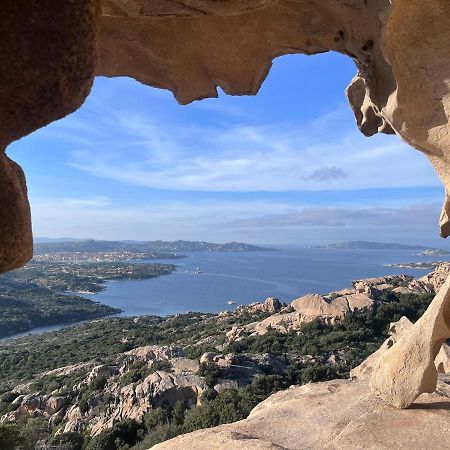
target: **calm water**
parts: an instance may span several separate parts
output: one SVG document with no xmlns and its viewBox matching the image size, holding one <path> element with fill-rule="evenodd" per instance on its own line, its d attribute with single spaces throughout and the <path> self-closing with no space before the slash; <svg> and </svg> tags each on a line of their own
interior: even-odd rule
<svg viewBox="0 0 450 450">
<path fill-rule="evenodd" d="M 231 308 L 226 302 L 232 300 L 238 303 L 246 304 L 272 296 L 287 302 L 307 293 L 328 293 L 351 285 L 352 280 L 383 275 L 408 273 L 415 276 L 421 276 L 430 270 L 398 269 L 386 267 L 383 264 L 439 259 L 435 257 L 415 256 L 411 251 L 377 251 L 299 249 L 273 252 L 249 253 L 192 253 L 186 258 L 175 262 L 181 267 L 171 275 L 145 280 L 127 280 L 109 283 L 106 291 L 85 297 L 122 309 L 124 315 L 130 316 L 147 314 L 166 315 L 190 311 L 217 312 Z M 203 273 L 195 274 L 198 267 Z M 169 263 L 174 261 L 160 260 Z"/>
<path fill-rule="evenodd" d="M 418 256 L 410 251 L 296 249 L 272 252 L 250 253 L 190 253 L 187 258 L 175 261 L 180 268 L 171 275 L 145 280 L 127 280 L 108 283 L 106 290 L 97 294 L 84 296 L 99 302 L 122 309 L 125 316 L 146 315 L 168 315 L 190 311 L 217 312 L 231 308 L 226 302 L 231 300 L 241 304 L 246 304 L 272 296 L 287 302 L 307 293 L 328 293 L 351 285 L 352 280 L 391 274 L 409 274 L 419 277 L 430 270 L 398 269 L 383 266 L 389 263 L 444 260 L 449 258 L 434 256 Z M 55 330 L 64 326 L 39 327 L 24 334 Z M 173 260 L 161 260 L 160 262 L 174 263 Z M 201 274 L 195 274 L 197 268 L 201 270 Z"/>
</svg>

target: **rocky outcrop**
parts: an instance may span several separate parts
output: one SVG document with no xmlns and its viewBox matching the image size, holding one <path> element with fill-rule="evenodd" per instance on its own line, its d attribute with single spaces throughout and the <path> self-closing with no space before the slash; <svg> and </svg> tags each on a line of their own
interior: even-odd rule
<svg viewBox="0 0 450 450">
<path fill-rule="evenodd" d="M 68 398 L 64 396 L 56 394 L 45 395 L 33 394 L 30 394 L 16 398 L 16 404 L 20 402 L 20 406 L 12 412 L 8 413 L 1 418 L 1 421 L 6 422 L 15 422 L 23 418 L 38 417 L 44 417 L 49 418 L 59 412 L 68 402 Z"/>
<path fill-rule="evenodd" d="M 237 308 L 237 312 L 241 312 L 245 311 L 249 313 L 254 313 L 263 312 L 274 313 L 280 311 L 283 307 L 287 307 L 276 298 L 268 297 L 263 303 L 259 302 L 255 302 L 248 304 L 250 305 L 242 306 L 242 305 Z"/>
<path fill-rule="evenodd" d="M 366 380 L 360 381 L 336 380 L 328 382 L 308 384 L 303 386 L 293 386 L 287 390 L 276 393 L 260 404 L 252 411 L 246 420 L 184 435 L 157 445 L 153 448 L 159 450 L 173 450 L 177 449 L 190 450 L 225 450 L 239 448 L 245 450 L 268 449 L 328 449 L 332 450 L 353 449 L 399 450 L 407 448 L 411 450 L 440 447 L 447 441 L 450 431 L 450 412 L 448 407 L 450 396 L 450 387 L 441 380 L 435 393 L 422 395 L 417 401 L 414 408 L 398 411 L 385 405 L 380 399 L 372 396 Z"/>
<path fill-rule="evenodd" d="M 390 348 L 379 357 L 370 380 L 371 387 L 376 394 L 380 396 L 388 403 L 399 408 L 406 408 L 421 394 L 425 392 L 432 392 L 436 389 L 437 373 L 434 361 L 443 343 L 450 334 L 450 278 L 447 278 L 432 303 L 422 317 Z"/>
<path fill-rule="evenodd" d="M 450 263 L 445 262 L 440 264 L 435 270 L 428 274 L 418 279 L 418 283 L 422 285 L 424 290 L 428 289 L 429 292 L 438 292 L 445 282 L 450 273 Z"/>
<path fill-rule="evenodd" d="M 151 345 L 137 348 L 118 355 L 114 364 L 99 364 L 94 361 L 63 367 L 43 373 L 33 382 L 17 386 L 10 391 L 14 395 L 10 405 L 11 410 L 0 418 L 0 422 L 15 422 L 34 417 L 45 418 L 52 427 L 56 427 L 57 433 L 70 432 L 86 432 L 94 436 L 124 420 L 131 419 L 141 423 L 148 412 L 159 407 L 173 407 L 179 400 L 190 407 L 200 404 L 202 400 L 202 394 L 209 388 L 200 372 L 200 363 L 213 364 L 220 370 L 220 377 L 213 388 L 218 392 L 225 389 L 242 387 L 250 383 L 255 377 L 270 373 L 281 373 L 287 365 L 279 358 L 269 353 L 240 355 L 206 352 L 199 360 L 187 358 L 183 349 L 176 345 L 164 346 Z M 49 393 L 45 380 L 61 386 Z M 139 377 L 135 381 L 130 375 L 139 371 Z M 43 386 L 41 391 L 32 390 L 35 385 Z M 166 368 L 162 370 L 157 369 L 163 364 Z"/>
<path fill-rule="evenodd" d="M 368 295 L 358 292 L 354 289 L 346 289 L 341 291 L 331 293 L 326 296 L 315 294 L 309 294 L 293 300 L 289 306 L 281 308 L 278 312 L 260 321 L 255 322 L 242 326 L 233 326 L 227 334 L 228 340 L 238 340 L 245 336 L 258 335 L 264 335 L 270 330 L 274 330 L 282 333 L 286 333 L 292 330 L 299 329 L 303 323 L 307 323 L 319 318 L 326 323 L 332 324 L 341 319 L 350 311 L 359 310 L 372 307 L 373 301 Z M 245 307 L 236 312 L 244 311 Z"/>
<path fill-rule="evenodd" d="M 22 266 L 32 257 L 32 236 L 30 212 L 24 175 L 20 167 L 7 158 L 4 153 L 7 145 L 43 126 L 68 114 L 81 106 L 90 90 L 96 66 L 96 39 L 100 8 L 96 0 L 82 0 L 68 4 L 55 0 L 44 0 L 37 9 L 34 1 L 8 1 L 4 3 L 0 20 L 1 37 L 0 42 L 1 67 L 0 114 L 0 226 L 2 231 L 0 239 L 0 273 Z"/>
<path fill-rule="evenodd" d="M 152 345 L 131 350 L 117 356 L 117 365 L 98 364 L 90 362 L 67 366 L 43 373 L 38 380 L 70 379 L 70 377 L 80 380 L 73 384 L 63 386 L 48 394 L 42 391 L 32 392 L 32 383 L 15 387 L 11 392 L 18 395 L 11 404 L 11 411 L 0 418 L 0 422 L 14 422 L 32 417 L 46 418 L 52 426 L 59 426 L 59 432 L 83 432 L 87 430 L 93 436 L 125 419 L 133 419 L 141 423 L 145 414 L 153 409 L 163 405 L 173 406 L 177 401 L 182 401 L 191 406 L 199 403 L 202 393 L 208 388 L 203 378 L 198 375 L 199 362 L 185 357 L 185 352 L 178 346 L 160 346 Z M 138 367 L 148 375 L 137 381 L 124 383 L 125 377 Z M 170 371 L 158 370 L 152 371 L 152 365 L 162 361 L 169 363 Z M 80 402 L 84 395 L 86 404 L 81 408 Z M 98 379 L 101 383 L 96 386 Z"/>
<path fill-rule="evenodd" d="M 106 411 L 95 418 L 94 423 L 90 431 L 92 436 L 96 436 L 104 430 L 125 419 L 132 419 L 141 423 L 145 414 L 155 408 L 166 405 L 174 405 L 178 401 L 186 402 L 189 407 L 199 403 L 201 394 L 208 388 L 203 379 L 195 375 L 185 375 L 179 376 L 164 372 L 158 371 L 148 376 L 141 382 L 131 384 L 122 388 L 117 397 L 117 404 L 113 406 L 111 404 Z M 74 431 L 74 423 L 69 421 L 64 428 L 64 432 Z"/>
<path fill-rule="evenodd" d="M 32 257 L 32 239 L 30 209 L 27 196 L 27 189 L 24 175 L 21 167 L 11 160 L 0 149 L 0 228 L 2 231 L 0 238 L 0 273 L 20 267 Z M 0 107 L 0 121 L 2 117 L 1 106 Z"/>
<path fill-rule="evenodd" d="M 225 334 L 228 340 L 239 340 L 248 336 L 263 335 L 272 330 L 283 333 L 300 329 L 301 325 L 317 319 L 332 324 L 341 319 L 349 312 L 359 310 L 369 309 L 386 294 L 390 292 L 401 294 L 428 294 L 437 292 L 450 271 L 450 263 L 443 262 L 434 271 L 418 279 L 405 275 L 395 275 L 357 280 L 352 283 L 352 287 L 332 292 L 326 295 L 310 294 L 295 299 L 287 306 L 282 305 L 276 312 L 263 319 L 243 326 L 235 325 Z M 267 311 L 266 304 L 257 302 L 247 306 L 240 306 L 236 311 L 236 315 L 244 312 Z"/>
<path fill-rule="evenodd" d="M 372 354 L 358 366 L 354 368 L 350 371 L 350 378 L 356 380 L 368 379 L 376 366 L 380 357 L 390 348 L 404 335 L 410 330 L 413 324 L 409 319 L 403 316 L 399 321 L 391 324 L 389 328 L 390 337 L 385 341 L 377 351 Z M 440 349 L 434 361 L 438 373 L 445 374 L 450 373 L 450 346 L 444 343 Z"/>
</svg>

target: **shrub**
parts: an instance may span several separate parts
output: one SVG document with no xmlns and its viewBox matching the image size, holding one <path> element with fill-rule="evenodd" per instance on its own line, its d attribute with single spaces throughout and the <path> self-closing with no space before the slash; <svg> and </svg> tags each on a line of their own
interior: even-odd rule
<svg viewBox="0 0 450 450">
<path fill-rule="evenodd" d="M 58 447 L 58 450 L 82 450 L 84 442 L 84 438 L 82 434 L 74 432 L 67 433 L 63 433 L 52 437 L 49 441 L 50 444 Z"/>
<path fill-rule="evenodd" d="M 221 373 L 220 368 L 214 363 L 202 363 L 200 365 L 198 374 L 206 379 L 205 380 L 205 381 L 208 386 L 208 387 L 212 388 L 216 384 Z"/>
<path fill-rule="evenodd" d="M 117 424 L 111 429 L 104 431 L 99 435 L 90 440 L 88 444 L 86 445 L 85 450 L 124 450 L 133 446 L 137 443 L 138 437 L 138 431 L 141 427 L 136 421 L 127 419 Z"/>
<path fill-rule="evenodd" d="M 98 376 L 93 380 L 91 384 L 91 388 L 97 391 L 102 391 L 107 383 L 107 378 L 104 376 Z"/>
<path fill-rule="evenodd" d="M 19 427 L 15 424 L 0 424 L 0 449 L 5 450 L 14 450 L 19 449 L 24 442 L 24 439 L 21 434 Z"/>
</svg>

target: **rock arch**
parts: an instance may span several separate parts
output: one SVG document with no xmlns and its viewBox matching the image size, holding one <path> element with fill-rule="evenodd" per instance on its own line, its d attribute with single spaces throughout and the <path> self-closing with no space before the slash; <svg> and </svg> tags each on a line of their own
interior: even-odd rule
<svg viewBox="0 0 450 450">
<path fill-rule="evenodd" d="M 152 86 L 170 89 L 181 104 L 217 95 L 216 86 L 233 95 L 256 94 L 270 67 L 274 57 L 290 53 L 313 54 L 333 50 L 347 55 L 354 60 L 358 72 L 347 91 L 348 98 L 359 128 L 367 137 L 377 133 L 394 133 L 429 157 L 446 189 L 450 192 L 450 57 L 450 3 L 445 0 L 287 0 L 65 0 L 7 0 L 2 3 L 0 51 L 0 174 L 0 273 L 24 264 L 32 255 L 31 223 L 24 176 L 20 168 L 6 157 L 5 150 L 10 143 L 77 109 L 88 95 L 95 75 L 115 76 L 126 75 Z M 441 236 L 450 236 L 450 200 L 446 195 L 440 221 Z M 447 309 L 448 295 L 441 295 L 439 311 Z M 450 335 L 445 319 L 440 325 L 446 336 Z M 436 313 L 430 322 L 438 323 Z M 388 402 L 392 393 L 384 393 Z"/>
</svg>

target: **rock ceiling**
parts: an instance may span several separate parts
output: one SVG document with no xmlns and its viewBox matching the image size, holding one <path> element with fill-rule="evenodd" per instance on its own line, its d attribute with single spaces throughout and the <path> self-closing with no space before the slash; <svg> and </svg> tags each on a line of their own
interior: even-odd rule
<svg viewBox="0 0 450 450">
<path fill-rule="evenodd" d="M 354 60 L 357 74 L 346 91 L 359 128 L 367 137 L 377 133 L 395 133 L 415 148 L 427 154 L 446 187 L 450 190 L 450 141 L 449 137 L 450 91 L 450 2 L 444 0 L 248 0 L 104 0 L 102 4 L 94 0 L 61 1 L 57 0 L 41 0 L 38 7 L 33 0 L 7 0 L 2 6 L 0 52 L 2 56 L 0 102 L 0 144 L 3 152 L 11 142 L 79 108 L 88 94 L 95 75 L 132 77 L 145 84 L 171 90 L 180 104 L 217 95 L 217 86 L 232 95 L 256 94 L 267 74 L 275 57 L 292 53 L 313 54 L 333 50 L 347 55 Z M 1 158 L 0 199 L 2 206 L 0 213 L 0 272 L 25 264 L 32 251 L 31 224 L 24 177 L 20 169 L 3 154 Z M 445 200 L 441 220 L 441 235 L 450 235 L 450 202 Z"/>
</svg>

